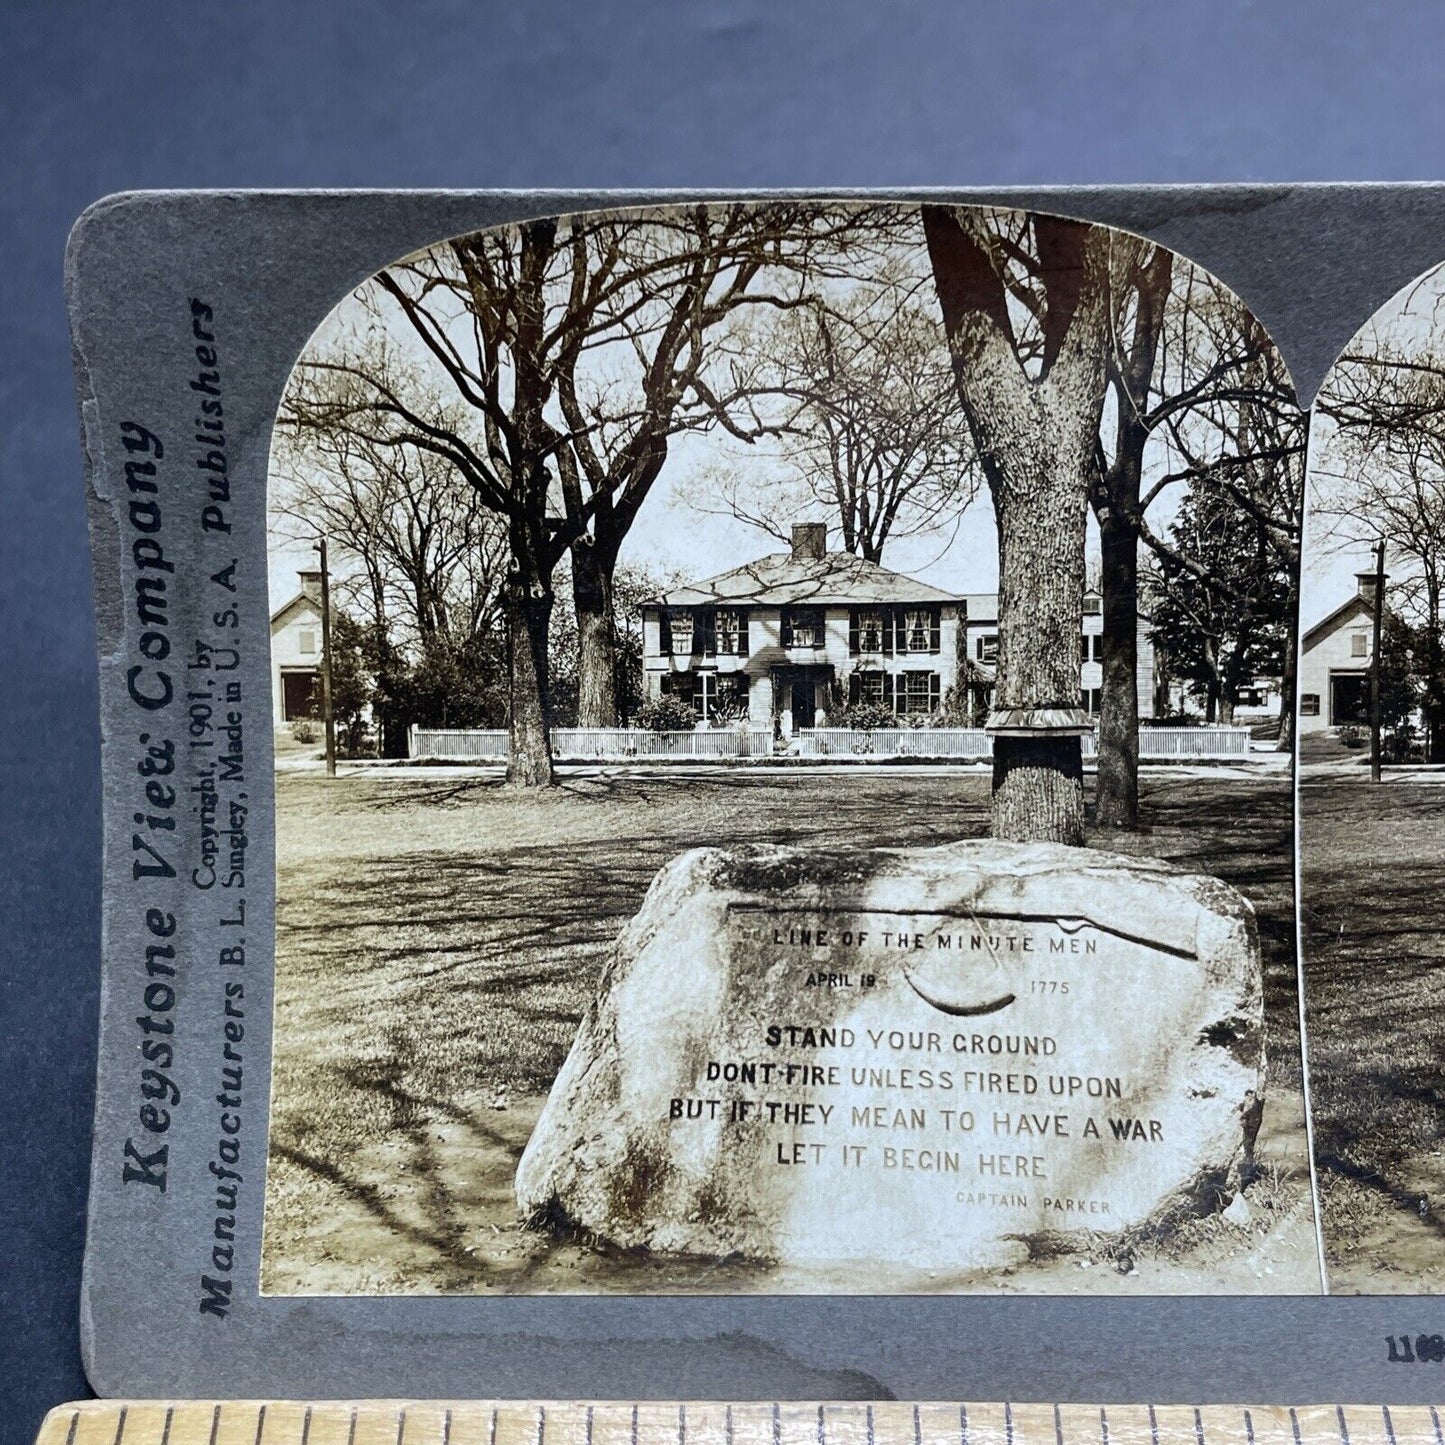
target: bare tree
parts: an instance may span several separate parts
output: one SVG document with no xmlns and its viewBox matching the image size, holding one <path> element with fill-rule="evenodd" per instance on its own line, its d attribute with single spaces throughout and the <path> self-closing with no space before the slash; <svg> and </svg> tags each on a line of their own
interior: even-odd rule
<svg viewBox="0 0 1445 1445">
<path fill-rule="evenodd" d="M 935 311 L 917 295 L 929 278 L 905 274 L 833 299 L 821 293 L 813 305 L 767 318 L 746 338 L 758 357 L 757 398 L 774 440 L 765 467 L 727 460 L 712 468 L 694 492 L 700 510 L 723 512 L 786 542 L 793 522 L 828 512 L 838 528 L 844 550 L 878 563 L 889 538 L 933 532 L 959 514 L 977 492 L 978 476 L 967 436 L 959 431 L 958 403 L 945 340 Z"/>
<path fill-rule="evenodd" d="M 670 439 L 680 431 L 721 425 L 748 436 L 746 362 L 707 367 L 723 324 L 744 308 L 800 305 L 810 258 L 822 240 L 848 234 L 859 224 L 856 210 L 789 206 L 703 206 L 638 216 L 596 215 L 550 218 L 464 237 L 390 267 L 360 293 L 375 315 L 407 323 L 432 374 L 471 415 L 463 432 L 427 416 L 402 389 L 355 371 L 373 390 L 368 406 L 349 421 L 365 434 L 436 453 L 452 463 L 506 527 L 510 560 L 505 606 L 510 640 L 512 707 L 508 780 L 528 786 L 550 783 L 548 648 L 554 570 L 569 549 L 579 636 L 579 713 L 589 724 L 615 720 L 616 632 L 610 588 L 619 548 L 666 461 Z"/>
<path fill-rule="evenodd" d="M 1322 421 L 1318 461 L 1312 468 L 1312 522 L 1325 546 L 1361 547 L 1383 537 L 1398 577 L 1391 591 L 1399 610 L 1418 624 L 1422 642 L 1427 756 L 1431 762 L 1445 761 L 1445 644 L 1442 639 L 1442 598 L 1445 594 L 1445 356 L 1432 329 L 1422 346 L 1405 346 L 1368 331 L 1335 366 L 1315 406 Z"/>
<path fill-rule="evenodd" d="M 349 595 L 376 627 L 399 632 L 396 641 L 449 650 L 461 648 L 499 624 L 506 549 L 504 532 L 451 462 L 433 451 L 409 446 L 347 424 L 358 405 L 364 405 L 354 373 L 302 367 L 288 389 L 277 423 L 278 448 L 272 459 L 272 527 L 306 541 L 323 532 L 331 541 L 338 568 L 335 587 L 343 600 Z M 373 344 L 366 359 L 352 358 L 350 365 L 418 395 L 418 407 L 448 428 L 461 430 L 465 418 L 435 402 L 427 407 L 419 398 L 421 384 L 414 374 L 402 380 L 398 361 Z"/>
<path fill-rule="evenodd" d="M 1000 625 L 994 719 L 1019 729 L 997 733 L 994 750 L 993 830 L 995 837 L 1082 843 L 1084 836 L 1078 659 L 1085 563 L 1085 522 L 1104 397 L 1110 326 L 1110 231 L 1042 215 L 924 206 L 923 225 L 954 368 L 956 387 L 997 515 L 1000 553 Z"/>
<path fill-rule="evenodd" d="M 1244 600 L 1202 555 L 1191 556 L 1181 542 L 1195 531 L 1172 532 L 1150 516 L 1177 506 L 1180 493 L 1195 486 L 1219 488 L 1226 505 L 1263 530 L 1267 562 L 1292 590 L 1297 586 L 1306 422 L 1278 352 L 1248 307 L 1213 278 L 1148 243 L 1121 238 L 1115 245 L 1113 335 L 1109 367 L 1110 406 L 1101 435 L 1091 500 L 1100 528 L 1104 606 L 1103 679 L 1099 729 L 1098 822 L 1128 829 L 1137 825 L 1139 552 L 1141 541 L 1172 566 L 1190 570 L 1201 585 L 1212 585 L 1235 606 Z M 1284 739 L 1292 736 L 1289 712 L 1281 719 Z M 1286 677 L 1283 691 L 1292 697 L 1292 678 Z M 1292 669 L 1292 650 L 1286 649 L 1286 670 Z"/>
</svg>

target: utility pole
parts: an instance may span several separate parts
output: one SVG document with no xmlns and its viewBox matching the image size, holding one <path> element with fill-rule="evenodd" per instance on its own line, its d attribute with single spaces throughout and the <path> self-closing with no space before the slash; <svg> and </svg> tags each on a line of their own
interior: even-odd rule
<svg viewBox="0 0 1445 1445">
<path fill-rule="evenodd" d="M 335 732 L 332 700 L 332 659 L 328 556 L 327 541 L 324 534 L 314 546 L 320 557 L 322 634 L 322 706 L 325 735 L 326 775 L 334 779 L 336 772 Z"/>
<path fill-rule="evenodd" d="M 1381 780 L 1381 707 L 1380 684 L 1381 654 L 1385 577 L 1385 544 L 1382 537 L 1375 545 L 1375 583 L 1373 597 L 1373 637 L 1370 676 L 1371 766 L 1372 782 L 1378 784 Z"/>
</svg>

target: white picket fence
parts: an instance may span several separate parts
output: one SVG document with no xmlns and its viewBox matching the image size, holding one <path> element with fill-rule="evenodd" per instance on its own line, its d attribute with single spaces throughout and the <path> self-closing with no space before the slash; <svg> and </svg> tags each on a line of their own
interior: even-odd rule
<svg viewBox="0 0 1445 1445">
<path fill-rule="evenodd" d="M 1250 753 L 1251 731 L 1246 727 L 1221 726 L 1181 727 L 1140 727 L 1139 750 L 1141 759 L 1156 760 L 1194 760 L 1205 758 L 1247 757 Z M 1094 757 L 1094 740 L 1091 736 L 1085 739 L 1086 746 L 1085 757 Z"/>
<path fill-rule="evenodd" d="M 466 762 L 485 760 L 505 761 L 509 755 L 507 730 L 456 729 L 426 729 L 415 727 L 410 729 L 410 758 L 427 758 Z"/>
<path fill-rule="evenodd" d="M 859 730 L 840 728 L 799 729 L 797 739 L 802 756 L 947 758 L 987 760 L 992 756 L 991 736 L 982 729 L 906 728 Z M 1249 756 L 1251 731 L 1246 727 L 1208 727 L 1140 727 L 1139 752 L 1141 759 L 1156 761 Z M 1081 739 L 1084 760 L 1097 757 L 1096 736 L 1090 732 Z"/>
<path fill-rule="evenodd" d="M 639 729 L 615 728 L 557 728 L 551 732 L 553 755 L 560 759 L 607 758 L 669 758 L 724 759 L 770 756 L 772 752 L 772 730 L 765 728 L 718 728 L 703 730 L 657 732 Z"/>
<path fill-rule="evenodd" d="M 769 756 L 773 750 L 771 729 L 721 729 L 659 732 L 622 728 L 556 728 L 550 733 L 553 757 L 563 760 L 655 758 L 726 759 Z M 411 757 L 454 761 L 505 760 L 509 754 L 507 730 L 411 729 Z"/>
<path fill-rule="evenodd" d="M 942 728 L 905 728 L 857 729 L 825 727 L 799 730 L 795 735 L 801 756 L 882 757 L 917 757 L 985 760 L 991 756 L 989 735 L 982 729 Z"/>
<path fill-rule="evenodd" d="M 624 728 L 557 728 L 551 734 L 553 756 L 562 760 L 678 758 L 719 760 L 770 757 L 773 752 L 772 732 L 765 728 L 657 732 Z M 826 727 L 800 730 L 794 735 L 798 754 L 805 757 L 874 758 L 920 758 L 986 761 L 992 757 L 991 737 L 982 729 L 952 728 L 894 728 L 863 730 Z M 1212 758 L 1244 758 L 1250 754 L 1250 731 L 1246 727 L 1141 727 L 1139 742 L 1141 760 L 1186 761 Z M 461 762 L 504 761 L 508 755 L 506 730 L 412 728 L 410 756 Z M 1085 761 L 1096 758 L 1096 737 L 1089 733 L 1081 739 Z"/>
</svg>

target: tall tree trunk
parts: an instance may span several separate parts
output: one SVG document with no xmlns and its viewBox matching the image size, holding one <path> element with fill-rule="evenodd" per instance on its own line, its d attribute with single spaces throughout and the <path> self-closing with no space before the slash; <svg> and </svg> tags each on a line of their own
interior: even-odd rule
<svg viewBox="0 0 1445 1445">
<path fill-rule="evenodd" d="M 1040 436 L 1031 473 L 994 492 L 1000 537 L 999 645 L 994 710 L 1064 709 L 1077 713 L 1080 700 L 1079 657 L 1084 579 L 1085 496 L 1082 458 L 1069 459 Z M 1010 736 L 1004 732 L 994 738 L 992 829 L 994 837 L 1019 841 L 1042 840 L 1078 845 L 1085 841 L 1081 738 L 1076 735 Z"/>
<path fill-rule="evenodd" d="M 1139 718 L 1137 679 L 1138 655 L 1138 532 L 1124 507 L 1112 507 L 1101 522 L 1103 616 L 1102 621 L 1102 681 L 1097 743 L 1096 822 L 1103 827 L 1134 829 L 1138 823 Z"/>
<path fill-rule="evenodd" d="M 1299 631 L 1298 586 L 1292 586 L 1288 608 L 1286 643 L 1281 674 L 1281 689 L 1280 722 L 1277 745 L 1277 751 L 1294 752 Z"/>
<path fill-rule="evenodd" d="M 615 551 L 585 535 L 576 540 L 571 551 L 572 587 L 578 634 L 578 726 L 608 728 L 617 726 L 617 636 L 613 594 L 613 577 L 616 559 Z"/>
<path fill-rule="evenodd" d="M 1101 826 L 1130 830 L 1138 827 L 1138 550 L 1140 538 L 1140 493 L 1145 451 L 1152 433 L 1147 417 L 1171 284 L 1173 256 L 1166 248 L 1146 247 L 1135 255 L 1125 274 L 1136 303 L 1132 332 L 1126 349 L 1115 317 L 1115 360 L 1111 385 L 1115 401 L 1115 459 L 1098 481 L 1092 501 L 1101 533 L 1103 613 L 1101 696 L 1097 746 L 1096 819 Z"/>
<path fill-rule="evenodd" d="M 1041 216 L 1031 222 L 1046 299 L 1041 322 L 1042 346 L 1035 372 L 1020 357 L 993 242 L 981 213 L 925 205 L 922 220 L 960 401 L 995 504 L 1000 546 L 1000 624 L 995 706 L 992 832 L 998 838 L 1083 844 L 1084 822 L 1080 725 L 1079 639 L 1082 631 L 1085 517 L 1103 404 L 1108 336 L 1109 240 L 1104 230 Z"/>
<path fill-rule="evenodd" d="M 555 781 L 550 745 L 552 714 L 549 684 L 549 630 L 554 599 L 549 568 L 541 561 L 542 549 L 524 524 L 512 527 L 512 567 L 503 590 L 508 639 L 510 694 L 508 784 L 528 787 L 549 786 Z"/>
<path fill-rule="evenodd" d="M 1445 648 L 1442 644 L 1440 615 L 1441 589 L 1432 577 L 1426 576 L 1426 617 L 1425 621 L 1426 667 L 1425 710 L 1428 734 L 1427 761 L 1434 764 L 1445 760 L 1445 689 Z"/>
</svg>

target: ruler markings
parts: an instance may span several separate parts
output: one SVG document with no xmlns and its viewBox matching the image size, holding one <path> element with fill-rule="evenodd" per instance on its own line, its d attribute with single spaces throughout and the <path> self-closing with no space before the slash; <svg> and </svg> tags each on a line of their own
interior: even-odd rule
<svg viewBox="0 0 1445 1445">
<path fill-rule="evenodd" d="M 157 1401 L 93 1401 L 59 1408 L 47 1420 L 39 1445 L 475 1445 L 732 1445 L 949 1445 L 1091 1445 L 1445 1445 L 1444 1406 L 1186 1406 L 908 1402 L 625 1402 L 424 1402 Z"/>
</svg>

